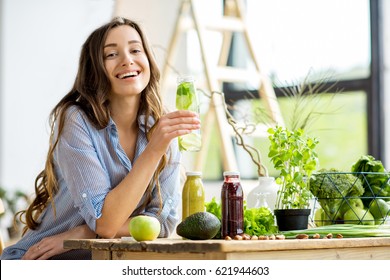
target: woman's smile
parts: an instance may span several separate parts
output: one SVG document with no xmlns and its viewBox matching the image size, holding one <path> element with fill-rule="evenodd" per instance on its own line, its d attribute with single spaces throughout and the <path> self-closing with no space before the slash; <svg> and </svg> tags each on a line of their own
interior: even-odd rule
<svg viewBox="0 0 390 280">
<path fill-rule="evenodd" d="M 121 73 L 117 75 L 117 78 L 122 79 L 122 80 L 131 78 L 136 77 L 139 75 L 140 71 L 126 71 L 128 72 Z"/>
</svg>

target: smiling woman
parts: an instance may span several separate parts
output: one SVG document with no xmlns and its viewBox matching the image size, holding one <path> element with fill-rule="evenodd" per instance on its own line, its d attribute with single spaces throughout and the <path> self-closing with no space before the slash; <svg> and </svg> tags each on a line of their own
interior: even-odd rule
<svg viewBox="0 0 390 280">
<path fill-rule="evenodd" d="M 159 90 L 160 73 L 142 29 L 133 21 L 123 18 L 115 18 L 97 29 L 88 37 L 82 48 L 78 73 L 71 91 L 63 97 L 51 112 L 51 132 L 50 145 L 44 170 L 37 177 L 35 183 L 36 196 L 32 203 L 26 210 L 19 213 L 19 218 L 26 224 L 23 237 L 15 244 L 4 249 L 1 259 L 36 259 L 63 258 L 81 259 L 90 257 L 89 253 L 82 250 L 69 252 L 63 248 L 63 240 L 71 238 L 92 238 L 96 236 L 107 238 L 129 236 L 128 225 L 133 216 L 145 215 L 156 218 L 161 225 L 159 237 L 167 237 L 172 233 L 177 222 L 177 210 L 179 199 L 180 154 L 176 137 L 187 134 L 192 130 L 201 128 L 198 115 L 189 111 L 179 111 L 169 112 L 164 109 Z"/>
</svg>

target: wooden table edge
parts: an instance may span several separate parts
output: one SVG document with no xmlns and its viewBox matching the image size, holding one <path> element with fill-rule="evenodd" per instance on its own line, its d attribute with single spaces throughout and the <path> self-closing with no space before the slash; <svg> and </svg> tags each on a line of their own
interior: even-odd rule
<svg viewBox="0 0 390 280">
<path fill-rule="evenodd" d="M 85 249 L 96 250 L 119 251 L 148 252 L 162 252 L 167 253 L 190 252 L 247 252 L 266 251 L 289 250 L 337 249 L 338 248 L 354 248 L 377 247 L 389 247 L 390 252 L 390 237 L 377 237 L 375 238 L 354 238 L 332 239 L 317 239 L 299 240 L 295 239 L 279 240 L 233 240 L 229 241 L 221 240 L 204 240 L 200 241 L 164 238 L 153 241 L 144 241 L 140 242 L 130 241 L 123 241 L 120 239 L 72 239 L 64 241 L 64 249 Z"/>
</svg>

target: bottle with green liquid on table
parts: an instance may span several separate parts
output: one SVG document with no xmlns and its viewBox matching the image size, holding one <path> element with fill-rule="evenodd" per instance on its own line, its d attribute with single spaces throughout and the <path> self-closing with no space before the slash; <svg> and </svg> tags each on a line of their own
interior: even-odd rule
<svg viewBox="0 0 390 280">
<path fill-rule="evenodd" d="M 205 192 L 202 180 L 202 172 L 186 172 L 186 180 L 183 187 L 182 192 L 182 220 L 185 220 L 189 216 L 195 213 L 200 212 L 205 212 Z"/>
<path fill-rule="evenodd" d="M 194 83 L 194 78 L 191 76 L 181 76 L 183 77 L 178 77 L 177 81 L 178 83 L 176 95 L 176 108 L 179 110 L 189 110 L 195 112 L 199 114 L 199 101 L 197 92 Z M 201 133 L 199 128 L 198 130 L 194 130 L 190 133 L 179 137 L 178 142 L 180 151 L 186 151 L 195 152 L 200 151 L 201 147 Z"/>
</svg>

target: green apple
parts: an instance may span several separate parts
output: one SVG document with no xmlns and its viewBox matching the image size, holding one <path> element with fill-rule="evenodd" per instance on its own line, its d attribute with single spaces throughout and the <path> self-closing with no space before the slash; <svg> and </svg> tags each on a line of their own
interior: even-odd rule
<svg viewBox="0 0 390 280">
<path fill-rule="evenodd" d="M 332 223 L 322 208 L 318 208 L 315 212 L 314 217 L 314 221 L 317 227 L 327 225 L 333 224 Z"/>
<path fill-rule="evenodd" d="M 373 216 L 377 221 L 377 223 L 381 223 L 385 220 L 386 216 L 390 215 L 390 205 L 386 203 L 383 199 L 375 198 L 377 199 L 372 200 L 370 204 L 369 210 Z"/>
<path fill-rule="evenodd" d="M 128 226 L 130 235 L 137 241 L 150 241 L 155 240 L 158 236 L 160 232 L 161 227 L 160 223 L 157 218 L 149 216 L 143 215 L 138 215 L 140 216 L 133 217 L 130 221 Z"/>
<path fill-rule="evenodd" d="M 369 209 L 356 207 L 350 209 L 345 212 L 344 217 L 344 223 L 349 224 L 358 224 L 369 225 L 373 225 L 375 224 L 375 220 L 373 216 L 368 210 Z"/>
<path fill-rule="evenodd" d="M 348 201 L 343 201 L 340 207 L 339 212 L 341 215 L 342 216 L 349 210 L 352 208 L 364 208 L 363 201 L 359 198 L 349 198 Z"/>
</svg>

